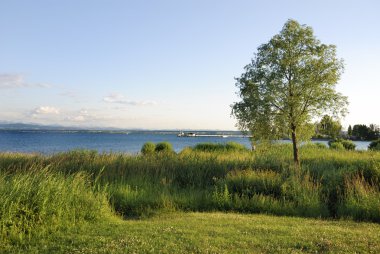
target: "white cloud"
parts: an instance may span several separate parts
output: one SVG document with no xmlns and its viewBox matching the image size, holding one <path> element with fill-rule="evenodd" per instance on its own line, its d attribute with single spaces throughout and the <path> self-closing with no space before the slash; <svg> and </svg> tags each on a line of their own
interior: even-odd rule
<svg viewBox="0 0 380 254">
<path fill-rule="evenodd" d="M 66 121 L 79 122 L 92 121 L 97 119 L 97 116 L 93 114 L 90 114 L 87 110 L 83 109 L 78 112 L 72 113 L 72 115 L 66 116 L 65 119 Z"/>
<path fill-rule="evenodd" d="M 32 117 L 37 117 L 43 115 L 58 115 L 60 114 L 60 110 L 54 107 L 50 106 L 41 106 L 39 107 L 34 109 L 31 113 Z"/>
<path fill-rule="evenodd" d="M 150 100 L 138 101 L 128 100 L 121 94 L 111 94 L 111 95 L 104 97 L 103 100 L 104 102 L 111 103 L 127 105 L 138 106 L 149 106 L 156 105 L 157 103 L 157 102 Z"/>
<path fill-rule="evenodd" d="M 43 88 L 47 88 L 52 87 L 48 84 L 40 83 L 29 83 L 25 81 L 25 79 L 24 75 L 20 74 L 10 74 L 4 73 L 6 74 L 0 74 L 0 89 L 5 89 L 24 88 L 30 87 Z"/>
</svg>

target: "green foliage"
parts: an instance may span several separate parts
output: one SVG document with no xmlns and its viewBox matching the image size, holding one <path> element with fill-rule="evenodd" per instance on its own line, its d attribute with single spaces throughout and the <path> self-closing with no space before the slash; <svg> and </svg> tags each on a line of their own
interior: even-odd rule
<svg viewBox="0 0 380 254">
<path fill-rule="evenodd" d="M 368 148 L 371 150 L 376 151 L 380 151 L 380 139 L 373 141 L 369 144 Z"/>
<path fill-rule="evenodd" d="M 355 150 L 356 146 L 351 140 L 342 140 L 341 142 L 346 150 Z"/>
<path fill-rule="evenodd" d="M 374 140 L 378 138 L 380 138 L 380 128 L 376 125 L 372 124 L 368 127 L 367 125 L 361 124 L 356 124 L 358 125 L 354 125 L 352 131 L 352 136 L 357 139 L 362 140 Z"/>
<path fill-rule="evenodd" d="M 111 215 L 111 210 L 108 203 L 107 195 L 103 189 L 90 183 L 89 178 L 86 173 L 80 172 L 67 175 L 47 169 L 33 168 L 25 172 L 8 173 L 0 171 L 0 241 L 8 241 L 23 242 L 31 237 L 42 236 L 46 235 L 52 232 L 78 226 L 86 222 L 92 223 Z"/>
<path fill-rule="evenodd" d="M 149 186 L 146 184 L 142 184 L 133 186 L 123 183 L 125 184 L 114 184 L 110 186 L 111 203 L 112 203 L 114 208 L 118 213 L 124 217 L 132 217 L 136 218 L 141 217 L 146 217 L 165 211 L 174 211 L 175 209 L 174 205 L 171 199 L 170 195 L 157 189 L 159 187 L 164 187 L 162 186 Z"/>
<path fill-rule="evenodd" d="M 155 152 L 162 153 L 174 153 L 174 151 L 171 143 L 167 142 L 159 142 L 161 143 L 157 143 L 155 148 Z"/>
<path fill-rule="evenodd" d="M 150 142 L 146 142 L 142 147 L 141 149 L 141 153 L 144 155 L 151 155 L 155 153 L 156 145 L 154 143 Z"/>
<path fill-rule="evenodd" d="M 33 239 L 25 245 L 4 246 L 0 244 L 0 253 L 37 253 L 41 254 L 82 253 L 110 253 L 114 254 L 135 253 L 216 253 L 224 254 L 235 253 L 343 253 L 351 254 L 358 253 L 380 253 L 380 225 L 376 223 L 359 223 L 347 220 L 327 220 L 282 216 L 212 212 L 176 212 L 137 220 L 125 220 L 117 219 L 94 224 L 72 230 L 61 232 L 54 232 L 50 237 Z"/>
<path fill-rule="evenodd" d="M 281 175 L 275 172 L 271 171 L 237 170 L 228 173 L 226 177 L 219 184 L 227 186 L 228 189 L 231 190 L 231 193 L 238 194 L 240 197 L 243 196 L 250 198 L 256 194 L 269 195 L 275 197 L 281 197 L 281 186 L 283 182 Z"/>
<path fill-rule="evenodd" d="M 352 218 L 356 220 L 369 220 L 377 222 L 380 222 L 380 191 L 379 186 L 374 186 L 370 184 L 362 177 L 358 176 L 358 177 L 352 179 L 346 180 L 345 185 L 345 193 L 344 197 L 340 203 L 338 209 L 338 216 L 343 217 L 348 217 Z"/>
<path fill-rule="evenodd" d="M 321 149 L 325 149 L 328 147 L 323 143 L 315 142 L 317 143 L 314 143 L 316 147 L 320 148 Z"/>
<path fill-rule="evenodd" d="M 198 143 L 193 149 L 194 151 L 213 152 L 219 151 L 220 152 L 242 151 L 248 151 L 248 148 L 247 148 L 243 145 L 239 143 L 233 142 L 228 142 L 224 144 L 222 143 Z"/>
<path fill-rule="evenodd" d="M 237 118 L 240 130 L 249 130 L 255 139 L 274 139 L 290 135 L 296 147 L 300 140 L 308 140 L 314 133 L 313 126 L 310 122 L 312 118 L 328 111 L 335 115 L 346 113 L 347 98 L 335 91 L 335 85 L 339 79 L 343 68 L 342 61 L 337 58 L 335 46 L 322 44 L 313 34 L 312 28 L 304 25 L 300 25 L 297 21 L 289 20 L 285 24 L 280 33 L 272 37 L 269 42 L 260 46 L 255 57 L 250 64 L 245 67 L 245 71 L 237 81 L 236 85 L 239 89 L 239 94 L 242 100 L 232 105 L 232 113 Z M 294 149 L 294 160 L 298 163 L 298 149 Z"/>
<path fill-rule="evenodd" d="M 332 138 L 336 138 L 341 135 L 340 134 L 342 127 L 339 121 L 335 120 L 330 116 L 326 115 L 324 115 L 320 122 L 317 125 L 317 133 Z"/>
<path fill-rule="evenodd" d="M 304 149 L 325 149 L 328 147 L 323 143 L 317 142 L 313 143 L 311 142 L 307 142 L 307 143 L 302 145 L 301 148 Z"/>
<path fill-rule="evenodd" d="M 84 151 L 77 151 L 57 154 L 49 156 L 12 154 L 0 154 L 0 229 L 4 242 L 23 242 L 30 238 L 47 235 L 51 232 L 61 232 L 74 226 L 96 222 L 111 214 L 108 202 L 116 213 L 125 217 L 137 218 L 150 216 L 164 212 L 183 211 L 234 211 L 246 213 L 265 213 L 294 216 L 336 218 L 349 217 L 359 220 L 379 221 L 376 208 L 380 200 L 379 190 L 380 178 L 380 153 L 369 151 L 358 151 L 323 149 L 314 144 L 306 144 L 299 149 L 303 160 L 300 168 L 295 168 L 291 158 L 292 148 L 291 144 L 259 144 L 255 152 L 238 150 L 220 151 L 207 151 L 188 148 L 178 154 L 162 153 L 158 156 L 149 156 L 117 154 L 113 153 L 109 154 Z M 50 170 L 36 170 L 48 166 Z"/>
<path fill-rule="evenodd" d="M 330 149 L 339 150 L 343 150 L 345 149 L 342 143 L 340 142 L 333 142 L 329 143 L 329 145 Z"/>
<path fill-rule="evenodd" d="M 347 131 L 348 136 L 352 136 L 352 127 L 350 124 Z"/>
<path fill-rule="evenodd" d="M 351 150 L 355 150 L 356 145 L 350 140 L 338 139 L 333 139 L 335 140 L 330 140 L 328 143 L 330 148 L 333 149 L 339 150 L 342 149 Z"/>
<path fill-rule="evenodd" d="M 222 210 L 231 210 L 243 212 L 266 212 L 281 215 L 287 215 L 313 217 L 327 217 L 329 213 L 326 203 L 321 202 L 321 190 L 320 186 L 314 184 L 310 179 L 308 175 L 301 176 L 291 174 L 290 176 L 285 172 L 279 174 L 272 171 L 234 171 L 229 173 L 225 179 L 219 182 L 213 194 L 213 199 L 216 203 L 217 207 Z"/>
</svg>

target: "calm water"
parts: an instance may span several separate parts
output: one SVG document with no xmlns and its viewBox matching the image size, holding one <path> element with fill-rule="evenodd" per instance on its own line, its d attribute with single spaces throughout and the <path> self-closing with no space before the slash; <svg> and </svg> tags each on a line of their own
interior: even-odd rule
<svg viewBox="0 0 380 254">
<path fill-rule="evenodd" d="M 25 152 L 30 153 L 34 152 L 48 154 L 76 149 L 85 149 L 96 150 L 100 152 L 109 152 L 138 153 L 144 143 L 150 141 L 156 143 L 166 141 L 171 143 L 177 152 L 181 151 L 183 148 L 196 145 L 198 143 L 208 142 L 217 143 L 224 143 L 232 141 L 240 143 L 250 148 L 250 143 L 248 138 L 240 137 L 229 137 L 225 138 L 219 137 L 177 137 L 175 132 L 140 132 L 120 133 L 98 132 L 92 132 L 40 131 L 0 131 L 0 152 Z M 355 142 L 358 150 L 366 150 L 370 142 L 359 142 Z M 327 144 L 327 141 L 315 141 L 319 142 Z M 291 142 L 289 141 L 279 141 L 282 142 Z"/>
</svg>

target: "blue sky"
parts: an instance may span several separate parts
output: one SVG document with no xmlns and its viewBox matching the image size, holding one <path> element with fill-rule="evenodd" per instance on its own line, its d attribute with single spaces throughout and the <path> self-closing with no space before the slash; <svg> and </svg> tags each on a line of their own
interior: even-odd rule
<svg viewBox="0 0 380 254">
<path fill-rule="evenodd" d="M 161 1 L 67 0 L 63 1 L 45 0 L 1 0 L 0 5 L 0 121 L 86 126 L 159 129 L 235 129 L 235 120 L 230 115 L 230 105 L 237 100 L 234 77 L 240 76 L 259 45 L 266 42 L 281 29 L 284 23 L 290 18 L 313 27 L 316 36 L 324 43 L 337 45 L 337 53 L 345 62 L 345 72 L 336 89 L 350 98 L 349 115 L 342 120 L 343 124 L 370 123 L 380 124 L 378 100 L 380 92 L 380 35 L 379 31 L 380 23 L 380 1 L 231 1 Z"/>
</svg>

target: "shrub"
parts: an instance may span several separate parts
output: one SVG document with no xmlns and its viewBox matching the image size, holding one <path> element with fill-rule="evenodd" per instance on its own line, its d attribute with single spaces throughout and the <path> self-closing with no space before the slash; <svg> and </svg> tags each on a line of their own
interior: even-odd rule
<svg viewBox="0 0 380 254">
<path fill-rule="evenodd" d="M 369 144 L 368 149 L 376 151 L 380 151 L 380 139 L 373 141 Z"/>
<path fill-rule="evenodd" d="M 243 145 L 239 143 L 235 142 L 228 142 L 225 144 L 226 150 L 231 151 L 231 150 L 234 151 L 245 151 L 249 149 L 247 148 Z"/>
<path fill-rule="evenodd" d="M 332 140 L 331 139 L 328 143 L 331 149 L 335 149 L 340 150 L 342 147 L 347 150 L 355 150 L 356 145 L 350 140 L 336 139 Z"/>
<path fill-rule="evenodd" d="M 165 153 L 174 153 L 174 151 L 171 143 L 167 142 L 161 142 L 156 145 L 155 150 L 156 152 Z"/>
<path fill-rule="evenodd" d="M 157 146 L 153 143 L 151 142 L 147 142 L 142 146 L 141 151 L 141 153 L 144 155 L 149 155 L 154 154 L 156 147 Z"/>
<path fill-rule="evenodd" d="M 356 146 L 351 140 L 342 140 L 341 142 L 346 150 L 355 150 Z"/>
<path fill-rule="evenodd" d="M 323 143 L 318 143 L 320 142 L 316 143 L 308 142 L 304 144 L 303 143 L 302 148 L 313 149 L 325 149 L 328 147 Z"/>
<path fill-rule="evenodd" d="M 241 144 L 236 142 L 227 142 L 226 144 L 218 143 L 200 143 L 196 145 L 193 149 L 193 150 L 198 151 L 210 152 L 221 151 L 248 151 L 248 148 Z"/>
<path fill-rule="evenodd" d="M 316 147 L 320 148 L 321 149 L 326 149 L 327 148 L 326 144 L 317 142 L 316 144 L 315 142 Z"/>
<path fill-rule="evenodd" d="M 342 143 L 340 142 L 331 142 L 330 144 L 329 142 L 330 149 L 339 150 L 343 150 L 345 149 Z"/>
<path fill-rule="evenodd" d="M 224 148 L 223 144 L 213 143 L 200 143 L 194 146 L 193 150 L 198 151 L 210 152 L 224 150 Z"/>
</svg>

